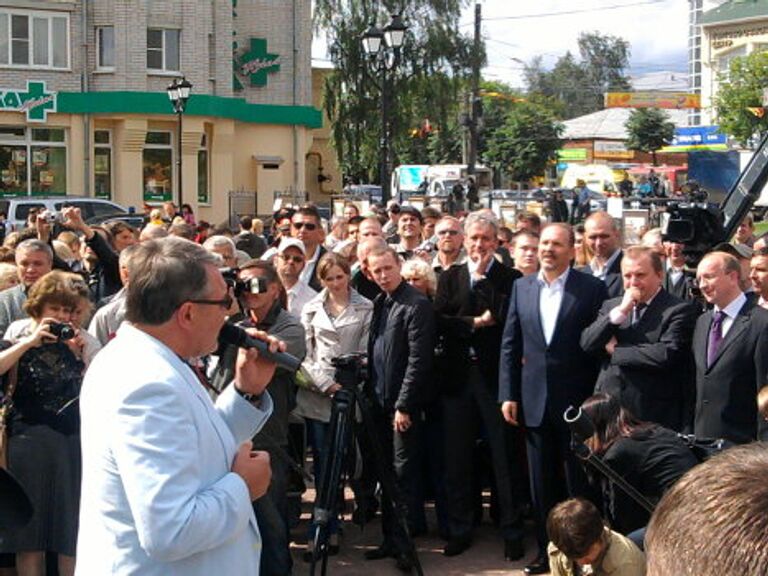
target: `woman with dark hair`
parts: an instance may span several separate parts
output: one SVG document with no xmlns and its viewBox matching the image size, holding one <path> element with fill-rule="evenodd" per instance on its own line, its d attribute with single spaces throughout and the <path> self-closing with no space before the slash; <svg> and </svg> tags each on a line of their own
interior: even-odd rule
<svg viewBox="0 0 768 576">
<path fill-rule="evenodd" d="M 586 442 L 590 449 L 650 501 L 655 504 L 667 490 L 686 472 L 699 462 L 686 443 L 674 431 L 650 422 L 642 422 L 621 406 L 615 397 L 601 393 L 590 397 L 581 405 L 582 411 L 591 419 L 596 433 Z M 605 513 L 614 529 L 624 534 L 628 534 L 645 526 L 650 518 L 649 513 L 606 478 L 600 478 L 603 494 Z"/>
</svg>

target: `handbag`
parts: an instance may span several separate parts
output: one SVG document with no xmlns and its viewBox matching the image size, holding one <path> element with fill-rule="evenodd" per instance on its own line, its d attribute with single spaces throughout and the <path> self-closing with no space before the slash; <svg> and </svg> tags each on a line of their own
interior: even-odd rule
<svg viewBox="0 0 768 576">
<path fill-rule="evenodd" d="M 0 469 L 7 469 L 8 424 L 10 417 L 12 406 L 12 400 L 18 380 L 18 364 L 15 364 L 10 371 L 6 392 L 0 401 Z"/>
</svg>

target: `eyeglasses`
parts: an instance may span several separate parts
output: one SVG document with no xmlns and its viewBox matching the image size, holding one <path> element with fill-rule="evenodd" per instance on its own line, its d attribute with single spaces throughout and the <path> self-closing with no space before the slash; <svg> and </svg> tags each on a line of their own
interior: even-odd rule
<svg viewBox="0 0 768 576">
<path fill-rule="evenodd" d="M 287 234 L 290 233 L 290 226 L 285 226 L 287 227 L 282 227 L 278 228 L 278 231 L 283 234 Z"/>
<path fill-rule="evenodd" d="M 313 231 L 317 228 L 317 224 L 308 222 L 295 222 L 291 224 L 295 229 L 300 230 L 304 228 L 309 231 Z"/>
<path fill-rule="evenodd" d="M 441 230 L 436 232 L 437 236 L 442 236 L 447 235 L 454 236 L 459 234 L 459 231 L 453 229 L 450 229 L 446 230 Z"/>
<path fill-rule="evenodd" d="M 208 305 L 217 305 L 221 307 L 225 310 L 229 310 L 233 304 L 234 300 L 231 294 L 228 291 L 224 298 L 219 300 L 207 299 L 191 299 L 187 301 L 195 304 Z"/>
<path fill-rule="evenodd" d="M 299 264 L 304 262 L 304 257 L 296 255 L 297 256 L 293 256 L 282 254 L 280 254 L 280 257 L 283 261 L 288 262 L 293 262 Z"/>
</svg>

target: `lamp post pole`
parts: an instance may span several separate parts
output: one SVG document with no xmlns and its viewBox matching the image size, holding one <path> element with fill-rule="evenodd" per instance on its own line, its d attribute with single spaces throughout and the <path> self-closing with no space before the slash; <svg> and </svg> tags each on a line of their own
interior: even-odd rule
<svg viewBox="0 0 768 576">
<path fill-rule="evenodd" d="M 382 190 L 382 201 L 386 204 L 391 196 L 390 167 L 391 127 L 391 106 L 390 91 L 395 69 L 399 63 L 400 53 L 407 27 L 404 23 L 400 14 L 394 14 L 383 32 L 372 23 L 363 35 L 362 40 L 363 48 L 379 77 L 381 126 L 380 143 L 380 162 L 379 171 Z"/>
<path fill-rule="evenodd" d="M 173 106 L 174 111 L 178 118 L 177 125 L 177 174 L 178 186 L 177 199 L 179 211 L 183 202 L 183 188 L 182 159 L 183 149 L 182 145 L 183 129 L 183 122 L 182 118 L 188 101 L 192 84 L 183 77 L 180 79 L 174 78 L 173 82 L 168 86 L 167 91 L 170 100 Z"/>
</svg>

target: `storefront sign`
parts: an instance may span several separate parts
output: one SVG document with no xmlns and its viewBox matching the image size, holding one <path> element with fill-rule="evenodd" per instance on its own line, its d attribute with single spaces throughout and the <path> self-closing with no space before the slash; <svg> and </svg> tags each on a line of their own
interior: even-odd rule
<svg viewBox="0 0 768 576">
<path fill-rule="evenodd" d="M 662 148 L 661 152 L 681 152 L 699 150 L 723 150 L 727 149 L 727 140 L 726 135 L 719 132 L 719 126 L 699 126 L 695 127 L 680 127 L 675 129 L 675 133 L 672 141 L 670 145 Z"/>
<path fill-rule="evenodd" d="M 595 141 L 593 155 L 595 158 L 614 159 L 631 159 L 633 156 L 633 151 L 627 149 L 623 142 L 613 141 Z"/>
<path fill-rule="evenodd" d="M 16 111 L 26 113 L 27 122 L 47 122 L 47 112 L 56 112 L 57 100 L 57 92 L 47 92 L 45 81 L 27 81 L 27 87 L 26 91 L 10 89 L 0 88 L 0 111 Z"/>
<path fill-rule="evenodd" d="M 587 161 L 587 148 L 565 148 L 557 151 L 557 156 L 558 160 L 562 162 L 579 161 Z"/>
<path fill-rule="evenodd" d="M 681 92 L 646 91 L 644 92 L 625 92 L 607 93 L 604 95 L 606 108 L 649 108 L 672 109 L 698 109 L 701 107 L 700 100 L 700 95 Z"/>
<path fill-rule="evenodd" d="M 267 85 L 268 75 L 279 72 L 281 64 L 281 57 L 277 54 L 269 53 L 267 49 L 267 40 L 260 38 L 250 38 L 250 50 L 235 56 L 234 63 L 235 72 L 234 83 L 235 90 L 243 90 L 243 85 L 240 81 L 240 77 L 248 78 L 250 86 L 255 87 L 263 87 Z"/>
</svg>

